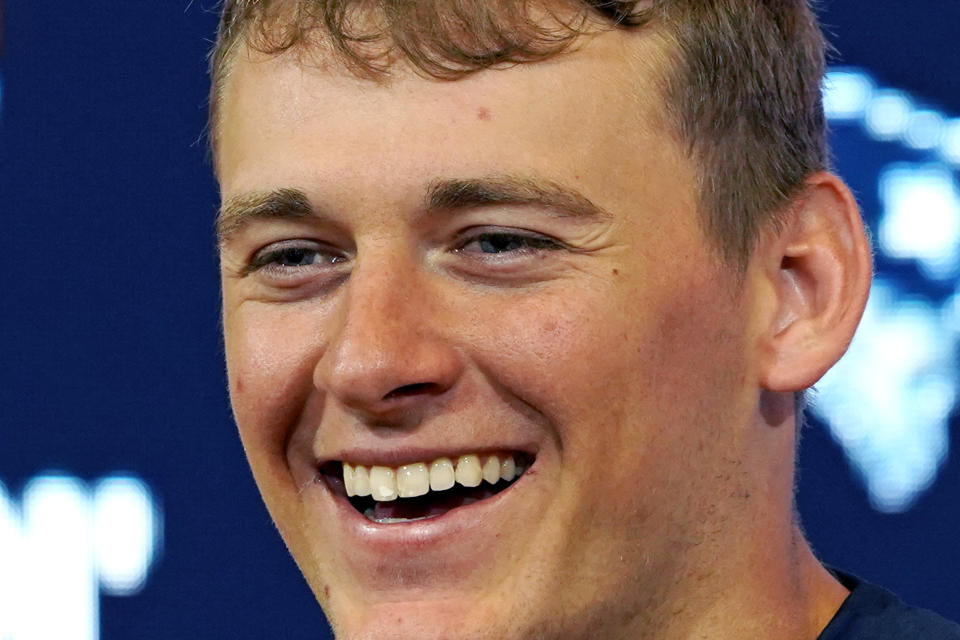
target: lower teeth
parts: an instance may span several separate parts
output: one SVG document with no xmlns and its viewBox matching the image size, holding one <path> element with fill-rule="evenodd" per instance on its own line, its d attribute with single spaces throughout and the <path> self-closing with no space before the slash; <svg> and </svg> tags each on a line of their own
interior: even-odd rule
<svg viewBox="0 0 960 640">
<path fill-rule="evenodd" d="M 425 516 L 413 518 L 395 518 L 387 517 L 379 518 L 374 515 L 374 508 L 369 508 L 364 512 L 364 516 L 371 521 L 380 524 L 390 524 L 412 522 L 433 518 L 438 516 Z"/>
</svg>

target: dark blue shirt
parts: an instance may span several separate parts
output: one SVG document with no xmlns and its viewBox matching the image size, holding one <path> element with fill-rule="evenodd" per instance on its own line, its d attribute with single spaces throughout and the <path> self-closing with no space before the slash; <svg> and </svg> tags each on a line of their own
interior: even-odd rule
<svg viewBox="0 0 960 640">
<path fill-rule="evenodd" d="M 833 570 L 832 572 L 851 593 L 831 621 L 819 636 L 817 640 L 960 640 L 960 627 L 929 611 L 908 606 L 889 591 L 868 583 L 848 574 Z"/>
</svg>

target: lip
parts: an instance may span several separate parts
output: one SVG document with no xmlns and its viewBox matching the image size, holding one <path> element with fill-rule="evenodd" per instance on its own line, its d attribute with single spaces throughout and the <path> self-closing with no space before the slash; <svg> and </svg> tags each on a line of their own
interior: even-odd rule
<svg viewBox="0 0 960 640">
<path fill-rule="evenodd" d="M 491 528 L 507 523 L 509 515 L 504 512 L 514 510 L 510 505 L 516 505 L 516 512 L 520 513 L 519 505 L 539 470 L 540 460 L 526 447 L 508 448 L 507 447 L 463 449 L 464 453 L 491 454 L 502 452 L 517 452 L 529 456 L 532 462 L 530 467 L 508 487 L 491 497 L 453 509 L 441 516 L 401 523 L 382 524 L 371 521 L 353 507 L 345 496 L 334 491 L 321 476 L 313 482 L 305 497 L 318 510 L 317 517 L 325 517 L 328 526 L 331 519 L 336 521 L 347 552 L 354 550 L 363 556 L 394 560 L 431 550 L 437 551 L 469 548 Z M 391 466 L 427 461 L 442 457 L 454 458 L 461 453 L 423 449 L 398 451 L 390 453 L 354 451 L 343 452 L 343 458 L 330 458 L 328 462 L 336 460 L 363 460 Z"/>
<path fill-rule="evenodd" d="M 436 459 L 445 457 L 454 460 L 463 455 L 477 455 L 481 456 L 495 455 L 520 454 L 530 460 L 536 460 L 536 449 L 531 446 L 510 447 L 448 448 L 441 450 L 433 448 L 407 448 L 400 450 L 391 450 L 387 451 L 368 449 L 356 449 L 344 450 L 333 455 L 320 458 L 316 461 L 317 467 L 333 462 L 345 462 L 355 465 L 396 467 L 408 464 L 423 463 L 429 463 Z"/>
</svg>

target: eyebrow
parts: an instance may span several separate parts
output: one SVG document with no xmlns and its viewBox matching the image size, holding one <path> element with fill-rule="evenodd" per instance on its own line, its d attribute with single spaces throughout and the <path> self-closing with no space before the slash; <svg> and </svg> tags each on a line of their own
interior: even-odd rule
<svg viewBox="0 0 960 640">
<path fill-rule="evenodd" d="M 472 179 L 447 179 L 433 181 L 427 188 L 426 207 L 428 212 L 444 210 L 445 211 L 495 205 L 528 205 L 544 207 L 561 217 L 568 217 L 592 220 L 608 220 L 613 216 L 576 190 L 547 179 L 503 175 Z"/>
<path fill-rule="evenodd" d="M 245 193 L 231 198 L 225 202 L 218 213 L 215 228 L 217 242 L 222 245 L 234 234 L 252 222 L 262 219 L 285 219 L 289 220 L 306 219 L 316 217 L 317 213 L 304 192 L 294 188 L 282 188 L 271 191 Z"/>
<path fill-rule="evenodd" d="M 486 206 L 505 205 L 523 205 L 547 208 L 556 216 L 594 221 L 608 220 L 613 217 L 610 213 L 594 203 L 577 190 L 546 179 L 505 175 L 465 179 L 437 179 L 428 184 L 424 200 L 425 213 L 448 212 Z M 243 227 L 258 219 L 279 219 L 294 220 L 321 217 L 304 192 L 295 188 L 282 188 L 271 191 L 245 193 L 229 199 L 221 208 L 216 221 L 217 243 L 222 244 Z"/>
</svg>

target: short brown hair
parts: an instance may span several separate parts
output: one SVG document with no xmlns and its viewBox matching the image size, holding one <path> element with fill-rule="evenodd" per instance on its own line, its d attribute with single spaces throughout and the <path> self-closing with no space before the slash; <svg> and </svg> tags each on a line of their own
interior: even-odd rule
<svg viewBox="0 0 960 640">
<path fill-rule="evenodd" d="M 211 127 L 216 145 L 217 111 L 233 50 L 240 41 L 263 53 L 280 53 L 305 44 L 324 44 L 353 74 L 374 79 L 389 75 L 395 57 L 404 57 L 419 72 L 438 79 L 453 79 L 492 66 L 537 61 L 563 52 L 591 25 L 606 24 L 611 28 L 660 30 L 672 47 L 671 63 L 662 80 L 667 113 L 682 143 L 698 167 L 700 200 L 704 227 L 722 256 L 743 268 L 762 227 L 779 222 L 779 215 L 803 186 L 806 177 L 828 165 L 820 87 L 824 68 L 825 41 L 807 0 L 655 0 L 639 1 L 565 0 L 559 4 L 574 11 L 560 14 L 551 9 L 558 2 L 535 0 L 224 0 L 217 40 L 211 58 Z M 376 19 L 357 21 L 358 15 Z"/>
</svg>

